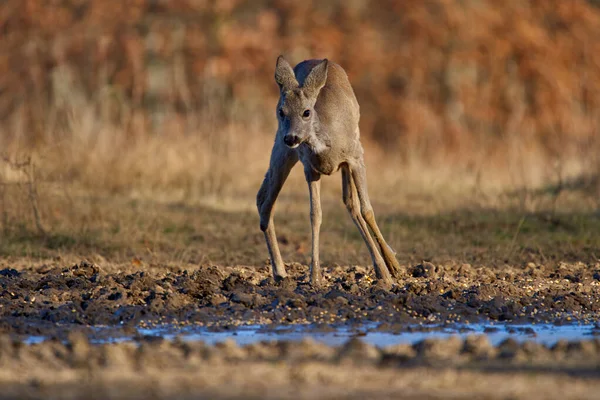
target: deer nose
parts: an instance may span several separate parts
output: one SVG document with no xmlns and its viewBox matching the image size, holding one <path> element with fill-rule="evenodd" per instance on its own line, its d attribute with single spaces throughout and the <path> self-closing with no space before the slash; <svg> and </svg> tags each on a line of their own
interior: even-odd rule
<svg viewBox="0 0 600 400">
<path fill-rule="evenodd" d="M 297 145 L 300 141 L 298 136 L 294 135 L 285 135 L 284 138 L 284 143 L 289 147 L 293 147 Z"/>
</svg>

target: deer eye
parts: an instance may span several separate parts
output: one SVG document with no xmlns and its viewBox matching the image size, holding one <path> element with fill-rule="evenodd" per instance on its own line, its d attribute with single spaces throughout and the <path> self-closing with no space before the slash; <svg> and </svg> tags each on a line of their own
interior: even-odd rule
<svg viewBox="0 0 600 400">
<path fill-rule="evenodd" d="M 283 110 L 283 109 L 280 108 L 278 114 L 279 112 L 279 115 L 282 119 L 285 118 L 285 114 Z"/>
<path fill-rule="evenodd" d="M 302 116 L 304 117 L 302 118 L 306 118 L 310 117 L 311 111 L 310 113 L 310 109 L 309 111 L 308 109 L 304 111 Z"/>
</svg>

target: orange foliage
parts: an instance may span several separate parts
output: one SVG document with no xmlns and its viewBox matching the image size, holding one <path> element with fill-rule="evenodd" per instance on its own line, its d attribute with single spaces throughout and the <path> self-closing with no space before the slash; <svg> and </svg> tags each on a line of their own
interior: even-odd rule
<svg viewBox="0 0 600 400">
<path fill-rule="evenodd" d="M 0 121 L 5 123 L 19 114 L 31 140 L 42 134 L 36 124 L 47 119 L 44 113 L 56 102 L 57 83 L 53 78 L 60 67 L 67 67 L 74 86 L 91 99 L 108 86 L 140 113 L 151 114 L 158 108 L 169 109 L 178 121 L 190 113 L 200 113 L 210 106 L 224 118 L 254 118 L 260 109 L 263 118 L 270 117 L 277 93 L 272 76 L 276 56 L 282 52 L 295 62 L 305 58 L 330 58 L 347 69 L 361 103 L 363 135 L 400 148 L 466 148 L 517 136 L 528 142 L 542 143 L 551 153 L 569 146 L 583 146 L 598 133 L 600 100 L 600 9 L 585 0 L 434 0 L 430 1 L 260 0 L 127 0 L 6 0 L 0 3 Z M 227 111 L 234 101 L 241 113 L 249 103 L 247 116 L 232 115 Z M 221 95 L 215 107 L 214 88 L 218 87 Z M 162 126 L 144 125 L 159 134 Z"/>
</svg>

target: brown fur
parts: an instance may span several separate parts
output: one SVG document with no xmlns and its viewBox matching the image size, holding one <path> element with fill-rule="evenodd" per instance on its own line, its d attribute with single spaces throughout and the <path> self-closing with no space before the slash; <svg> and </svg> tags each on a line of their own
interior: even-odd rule
<svg viewBox="0 0 600 400">
<path fill-rule="evenodd" d="M 277 243 L 272 212 L 274 203 L 290 171 L 299 159 L 302 163 L 310 194 L 310 210 L 312 233 L 311 283 L 318 286 L 321 276 L 319 261 L 319 235 L 322 216 L 320 200 L 320 175 L 330 175 L 341 168 L 344 202 L 368 248 L 374 263 L 377 277 L 387 284 L 391 284 L 391 276 L 398 276 L 399 266 L 394 253 L 384 239 L 377 225 L 367 192 L 366 173 L 358 123 L 360 116 L 359 105 L 347 76 L 342 67 L 327 60 L 307 60 L 297 65 L 293 70 L 287 61 L 281 55 L 276 63 L 275 79 L 280 88 L 280 97 L 277 107 L 278 129 L 271 155 L 270 165 L 257 197 L 257 205 L 260 216 L 260 226 L 265 235 L 275 279 L 287 276 Z M 370 229 L 375 237 L 374 241 Z"/>
</svg>

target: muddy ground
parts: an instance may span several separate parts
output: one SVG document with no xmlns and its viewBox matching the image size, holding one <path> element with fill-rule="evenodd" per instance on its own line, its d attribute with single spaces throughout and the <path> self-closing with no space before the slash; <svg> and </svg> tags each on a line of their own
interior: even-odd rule
<svg viewBox="0 0 600 400">
<path fill-rule="evenodd" d="M 230 329 L 243 324 L 289 325 L 309 323 L 324 329 L 334 325 L 376 322 L 387 331 L 400 331 L 415 323 L 479 322 L 485 320 L 530 323 L 549 322 L 561 324 L 576 322 L 594 323 L 600 312 L 600 264 L 566 263 L 550 266 L 530 264 L 522 267 L 474 268 L 466 264 L 433 265 L 427 262 L 405 268 L 404 274 L 391 289 L 384 288 L 375 280 L 372 268 L 356 266 L 325 268 L 325 287 L 315 290 L 308 282 L 308 267 L 296 264 L 287 267 L 291 276 L 280 282 L 273 281 L 269 267 L 201 267 L 192 271 L 137 265 L 114 265 L 105 270 L 102 266 L 83 261 L 74 265 L 62 265 L 58 262 L 17 269 L 8 267 L 0 270 L 0 332 L 16 335 L 42 335 L 63 338 L 69 332 L 100 325 L 114 326 L 118 329 L 169 322 L 191 324 L 219 329 Z"/>
<path fill-rule="evenodd" d="M 484 338 L 433 340 L 381 349 L 361 343 L 359 337 L 338 348 L 309 341 L 261 343 L 240 347 L 232 343 L 210 346 L 199 343 L 170 342 L 137 334 L 137 327 L 159 326 L 166 323 L 206 327 L 214 331 L 233 330 L 243 324 L 262 324 L 274 329 L 309 323 L 310 330 L 330 330 L 340 326 L 355 327 L 374 321 L 382 331 L 395 332 L 418 329 L 427 330 L 429 325 L 492 321 L 528 323 L 596 323 L 600 309 L 600 263 L 566 263 L 494 267 L 476 267 L 458 263 L 435 264 L 425 262 L 407 267 L 395 286 L 388 290 L 377 283 L 371 267 L 341 266 L 325 268 L 325 286 L 317 290 L 308 285 L 308 266 L 297 264 L 287 266 L 291 277 L 281 282 L 273 282 L 269 267 L 197 267 L 188 269 L 158 265 L 93 263 L 84 261 L 70 265 L 59 259 L 25 265 L 4 260 L 0 272 L 0 373 L 4 398 L 81 398 L 93 393 L 96 398 L 159 398 L 203 396 L 207 398 L 436 398 L 444 397 L 513 398 L 590 398 L 600 395 L 600 340 L 594 339 L 546 346 L 529 342 L 521 344 L 509 339 L 495 348 Z M 121 335 L 134 335 L 135 342 L 113 344 L 89 345 L 89 340 L 109 339 Z M 33 335 L 52 339 L 39 344 L 27 345 L 22 341 Z"/>
</svg>

